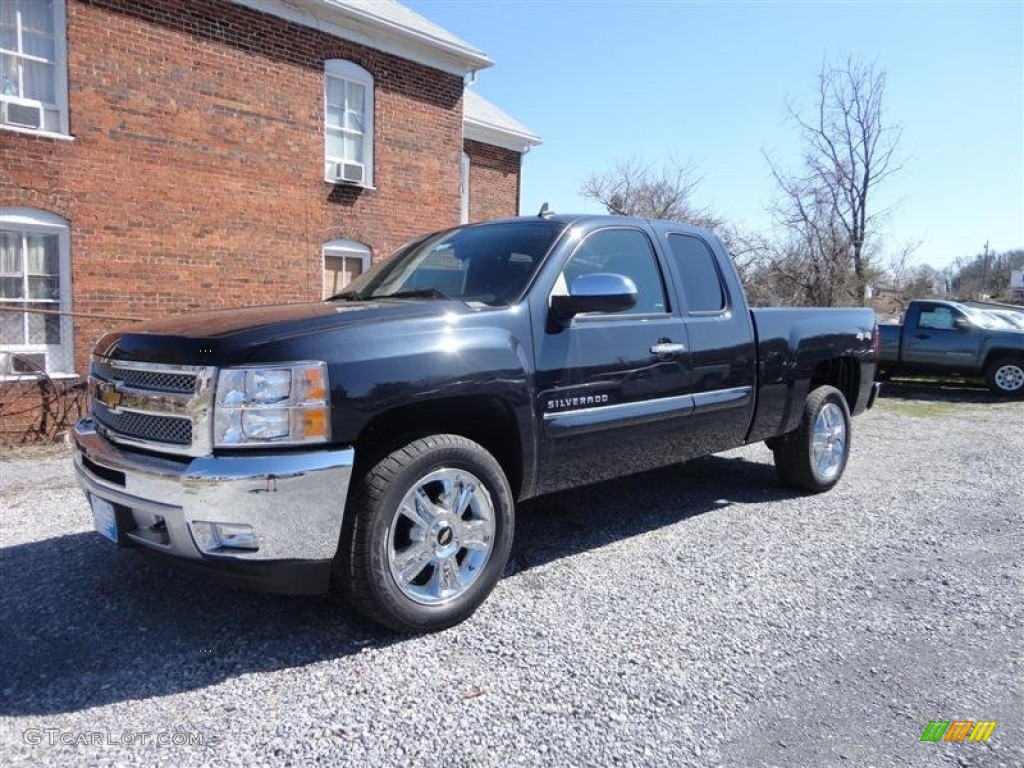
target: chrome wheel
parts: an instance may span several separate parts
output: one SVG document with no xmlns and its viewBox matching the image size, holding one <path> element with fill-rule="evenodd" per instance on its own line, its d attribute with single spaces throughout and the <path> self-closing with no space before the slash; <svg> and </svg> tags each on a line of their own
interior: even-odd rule
<svg viewBox="0 0 1024 768">
<path fill-rule="evenodd" d="M 495 530 L 495 513 L 490 493 L 476 475 L 462 469 L 442 468 L 431 472 L 413 483 L 396 509 L 387 536 L 387 557 L 391 574 L 400 591 L 411 600 L 424 605 L 437 605 L 454 599 L 466 592 L 480 576 L 490 557 Z"/>
<path fill-rule="evenodd" d="M 1024 368 L 1017 364 L 1009 363 L 1002 365 L 995 370 L 993 374 L 993 379 L 997 387 L 1004 392 L 1011 393 L 1015 393 L 1024 388 Z"/>
<path fill-rule="evenodd" d="M 771 446 L 779 476 L 783 483 L 791 487 L 816 493 L 827 491 L 837 483 L 844 473 L 851 445 L 851 425 L 848 407 L 843 392 L 830 385 L 821 385 L 812 390 L 805 401 L 799 426 L 791 432 L 773 439 Z"/>
<path fill-rule="evenodd" d="M 819 477 L 826 482 L 832 480 L 840 470 L 843 464 L 846 448 L 847 437 L 846 422 L 842 411 L 836 403 L 828 402 L 819 411 L 813 429 L 811 449 L 811 457 Z"/>
</svg>

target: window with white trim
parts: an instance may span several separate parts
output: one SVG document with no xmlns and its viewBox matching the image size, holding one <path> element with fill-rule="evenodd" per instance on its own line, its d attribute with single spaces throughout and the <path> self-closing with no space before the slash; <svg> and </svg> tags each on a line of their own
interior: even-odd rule
<svg viewBox="0 0 1024 768">
<path fill-rule="evenodd" d="M 71 305 L 70 240 L 68 222 L 53 214 L 31 208 L 0 208 L 0 376 L 30 373 L 36 366 L 51 374 L 72 374 L 74 369 L 72 336 Z"/>
<path fill-rule="evenodd" d="M 461 161 L 460 187 L 461 199 L 461 208 L 460 223 L 465 224 L 469 222 L 470 208 L 470 186 L 471 160 L 468 153 L 463 151 Z"/>
<path fill-rule="evenodd" d="M 68 134 L 65 14 L 64 0 L 1 0 L 0 5 L 0 127 L 21 130 Z"/>
<path fill-rule="evenodd" d="M 373 78 L 368 71 L 351 62 L 343 60 L 326 60 L 325 65 L 324 85 L 325 101 L 325 180 L 332 183 L 345 183 L 365 187 L 373 187 L 373 111 L 374 91 Z"/>
<path fill-rule="evenodd" d="M 340 292 L 356 278 L 369 269 L 371 262 L 371 250 L 365 245 L 356 241 L 342 240 L 335 240 L 323 244 L 323 297 L 327 298 Z"/>
<path fill-rule="evenodd" d="M 611 227 L 591 233 L 576 249 L 565 266 L 555 286 L 555 293 L 567 294 L 577 278 L 593 273 L 608 273 L 622 275 L 632 280 L 637 290 L 636 306 L 619 314 L 663 314 L 669 311 L 664 283 L 654 249 L 647 235 L 639 230 L 627 227 Z"/>
</svg>

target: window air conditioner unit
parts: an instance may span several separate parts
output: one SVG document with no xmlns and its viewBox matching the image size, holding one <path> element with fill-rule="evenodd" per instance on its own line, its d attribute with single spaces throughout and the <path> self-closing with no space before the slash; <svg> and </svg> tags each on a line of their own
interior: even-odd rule
<svg viewBox="0 0 1024 768">
<path fill-rule="evenodd" d="M 8 376 L 33 375 L 38 376 L 46 371 L 46 353 L 1 353 L 0 358 L 0 376 Z"/>
<path fill-rule="evenodd" d="M 334 180 L 344 183 L 353 184 L 362 184 L 365 177 L 365 167 L 362 163 L 348 162 L 337 162 L 332 165 L 332 172 Z"/>
<path fill-rule="evenodd" d="M 33 129 L 41 129 L 43 124 L 43 106 L 40 102 L 21 99 L 7 98 L 0 99 L 0 123 Z"/>
</svg>

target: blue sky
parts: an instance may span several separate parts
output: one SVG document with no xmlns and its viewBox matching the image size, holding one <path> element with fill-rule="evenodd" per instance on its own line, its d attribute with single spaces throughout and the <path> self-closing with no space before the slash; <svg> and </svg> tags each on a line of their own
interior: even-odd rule
<svg viewBox="0 0 1024 768">
<path fill-rule="evenodd" d="M 459 0 L 405 0 L 405 4 L 486 52 L 497 64 L 479 74 L 475 89 L 541 136 L 544 143 L 525 157 L 521 204 L 526 214 L 547 200 L 557 212 L 600 210 L 577 193 L 585 175 L 631 157 L 654 164 L 671 157 L 695 167 L 703 179 L 693 199 L 745 229 L 767 231 L 772 224 L 765 210 L 775 191 L 763 153 L 767 151 L 784 166 L 798 163 L 801 148 L 794 128 L 785 121 L 785 104 L 811 105 L 822 60 L 850 52 L 887 70 L 887 118 L 903 127 L 904 170 L 880 189 L 875 200 L 879 208 L 897 204 L 881 234 L 889 252 L 921 240 L 913 261 L 942 267 L 958 256 L 978 254 L 987 240 L 996 252 L 1024 246 L 1024 0 L 996 2 L 606 2 Z"/>
</svg>

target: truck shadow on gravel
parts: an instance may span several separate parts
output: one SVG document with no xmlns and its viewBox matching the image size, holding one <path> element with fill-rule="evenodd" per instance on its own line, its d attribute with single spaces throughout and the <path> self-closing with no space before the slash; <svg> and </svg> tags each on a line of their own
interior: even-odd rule
<svg viewBox="0 0 1024 768">
<path fill-rule="evenodd" d="M 990 403 L 994 404 L 1012 402 L 993 393 L 981 381 L 959 380 L 921 380 L 900 378 L 884 381 L 878 397 L 883 400 L 893 400 L 957 404 L 966 403 Z"/>
<path fill-rule="evenodd" d="M 554 494 L 525 502 L 517 509 L 515 540 L 506 576 L 667 526 L 732 504 L 768 502 L 798 496 L 798 492 L 780 486 L 773 466 L 731 457 L 711 456 L 678 465 Z"/>
<path fill-rule="evenodd" d="M 7 716 L 54 715 L 115 703 L 200 689 L 242 675 L 304 666 L 416 639 L 391 633 L 338 606 L 335 596 L 283 597 L 247 592 L 215 584 L 128 550 L 116 551 L 96 534 L 89 531 L 0 550 L 0 646 L 4 651 L 0 665 L 0 714 Z M 769 502 L 794 495 L 778 485 L 772 466 L 736 458 L 708 457 L 693 462 L 538 499 L 520 505 L 514 548 L 506 576 L 656 529 L 735 503 Z"/>
</svg>

